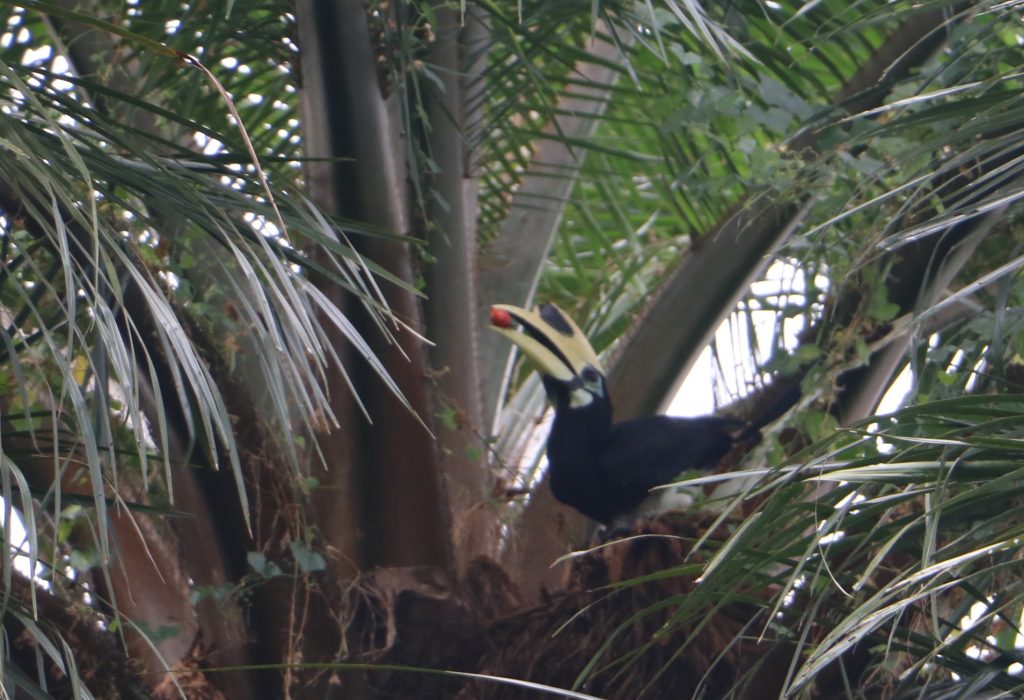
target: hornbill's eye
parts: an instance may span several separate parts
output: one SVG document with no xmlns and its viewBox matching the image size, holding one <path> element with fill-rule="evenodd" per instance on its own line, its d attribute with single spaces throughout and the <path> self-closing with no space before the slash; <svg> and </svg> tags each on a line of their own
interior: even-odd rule
<svg viewBox="0 0 1024 700">
<path fill-rule="evenodd" d="M 601 374 L 594 368 L 590 366 L 586 366 L 581 371 L 579 376 L 583 383 L 584 387 L 590 390 L 599 392 L 601 384 Z"/>
</svg>

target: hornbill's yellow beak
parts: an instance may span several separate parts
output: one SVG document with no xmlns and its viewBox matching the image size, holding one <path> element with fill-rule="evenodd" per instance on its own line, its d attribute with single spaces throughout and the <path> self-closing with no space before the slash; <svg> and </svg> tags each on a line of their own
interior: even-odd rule
<svg viewBox="0 0 1024 700">
<path fill-rule="evenodd" d="M 604 372 L 595 352 L 584 334 L 572 320 L 552 303 L 540 304 L 534 311 L 510 305 L 499 304 L 491 307 L 490 316 L 492 328 L 507 338 L 534 362 L 543 375 L 565 386 L 570 395 L 570 405 L 576 407 L 589 404 L 595 397 L 605 397 Z"/>
</svg>

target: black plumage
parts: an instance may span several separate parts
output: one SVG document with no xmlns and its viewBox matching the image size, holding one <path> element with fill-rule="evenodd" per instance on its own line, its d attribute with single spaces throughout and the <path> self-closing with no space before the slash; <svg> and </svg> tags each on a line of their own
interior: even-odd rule
<svg viewBox="0 0 1024 700">
<path fill-rule="evenodd" d="M 734 446 L 734 436 L 746 426 L 740 421 L 718 417 L 680 418 L 659 415 L 614 424 L 611 402 L 606 391 L 585 407 L 572 408 L 565 398 L 564 386 L 546 377 L 544 383 L 555 406 L 555 417 L 547 442 L 550 486 L 557 499 L 605 525 L 622 514 L 632 511 L 649 495 L 652 488 L 672 482 L 683 471 L 713 468 Z"/>
</svg>

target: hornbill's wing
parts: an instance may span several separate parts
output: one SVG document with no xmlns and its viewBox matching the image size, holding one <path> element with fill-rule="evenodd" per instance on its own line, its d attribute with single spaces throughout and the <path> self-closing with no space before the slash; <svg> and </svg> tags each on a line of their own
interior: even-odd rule
<svg viewBox="0 0 1024 700">
<path fill-rule="evenodd" d="M 646 489 L 671 482 L 681 471 L 714 468 L 718 462 L 734 446 L 734 436 L 747 424 L 733 419 L 710 417 L 692 419 L 655 416 L 614 425 L 609 440 L 600 456 L 600 467 L 611 482 L 627 489 L 641 488 Z"/>
</svg>

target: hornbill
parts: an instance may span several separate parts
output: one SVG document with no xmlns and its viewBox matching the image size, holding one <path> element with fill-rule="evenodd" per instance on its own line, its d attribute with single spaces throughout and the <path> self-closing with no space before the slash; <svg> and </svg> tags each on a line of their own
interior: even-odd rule
<svg viewBox="0 0 1024 700">
<path fill-rule="evenodd" d="M 712 468 L 740 440 L 757 433 L 757 429 L 735 419 L 714 417 L 678 418 L 659 415 L 615 424 L 604 372 L 593 348 L 577 325 L 553 304 L 545 303 L 533 311 L 509 305 L 494 305 L 490 311 L 491 327 L 519 347 L 539 368 L 547 394 L 554 407 L 554 419 L 547 442 L 550 486 L 557 499 L 593 519 L 605 524 L 637 507 L 654 487 L 671 482 L 681 471 Z"/>
</svg>

